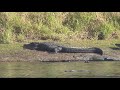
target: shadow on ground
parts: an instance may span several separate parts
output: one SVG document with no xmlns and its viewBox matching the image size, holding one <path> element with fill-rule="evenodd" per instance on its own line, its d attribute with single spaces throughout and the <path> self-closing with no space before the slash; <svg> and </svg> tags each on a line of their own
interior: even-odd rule
<svg viewBox="0 0 120 90">
<path fill-rule="evenodd" d="M 115 50 L 120 50 L 120 48 L 114 47 L 109 47 L 110 49 Z"/>
<path fill-rule="evenodd" d="M 120 50 L 120 44 L 114 44 L 118 47 L 109 47 L 110 49 L 115 50 Z"/>
<path fill-rule="evenodd" d="M 120 44 L 114 44 L 118 47 L 120 47 Z"/>
</svg>

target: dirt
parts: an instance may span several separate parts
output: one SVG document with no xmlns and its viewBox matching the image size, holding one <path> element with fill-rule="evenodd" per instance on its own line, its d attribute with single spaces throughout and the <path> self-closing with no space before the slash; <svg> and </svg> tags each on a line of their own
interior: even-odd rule
<svg viewBox="0 0 120 90">
<path fill-rule="evenodd" d="M 120 60 L 120 51 L 118 50 L 107 49 L 103 49 L 104 53 L 101 57 L 101 55 L 99 55 L 92 53 L 56 53 L 58 54 L 45 52 L 40 51 L 32 50 L 25 49 L 24 51 L 24 49 L 19 51 L 8 53 L 10 54 L 1 53 L 0 56 L 0 61 L 4 62 L 8 61 L 6 62 L 19 61 L 27 61 L 31 62 L 35 61 L 48 62 L 62 62 L 60 61 L 65 62 L 80 61 L 86 60 L 90 57 L 98 57 L 96 58 L 100 57 L 99 58 L 103 57 L 112 58 L 116 60 Z"/>
</svg>

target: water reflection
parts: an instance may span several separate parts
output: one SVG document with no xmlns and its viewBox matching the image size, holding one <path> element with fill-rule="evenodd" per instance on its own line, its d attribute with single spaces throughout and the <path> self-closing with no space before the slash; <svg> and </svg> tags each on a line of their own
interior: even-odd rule
<svg viewBox="0 0 120 90">
<path fill-rule="evenodd" d="M 120 63 L 119 61 L 115 61 L 109 62 L 108 61 L 104 62 L 97 62 L 98 61 L 94 62 L 87 63 L 81 62 L 66 62 L 62 63 L 62 62 L 51 63 L 47 62 L 48 63 L 34 62 L 1 62 L 0 65 L 0 76 L 1 78 L 4 77 L 10 78 L 15 77 L 32 78 L 86 78 L 102 77 L 102 78 L 105 77 L 105 78 L 108 77 L 120 77 Z"/>
</svg>

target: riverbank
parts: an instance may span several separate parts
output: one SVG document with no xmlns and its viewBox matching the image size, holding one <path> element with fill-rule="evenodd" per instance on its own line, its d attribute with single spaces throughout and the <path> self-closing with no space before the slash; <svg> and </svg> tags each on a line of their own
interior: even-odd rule
<svg viewBox="0 0 120 90">
<path fill-rule="evenodd" d="M 102 55 L 99 55 L 91 53 L 92 54 L 88 53 L 83 54 L 85 53 L 61 53 L 55 54 L 46 52 L 31 50 L 33 51 L 29 50 L 22 50 L 24 51 L 19 51 L 14 53 L 13 55 L 13 53 L 7 54 L 1 54 L 0 57 L 0 62 L 18 62 L 23 61 L 32 62 L 36 61 L 45 62 L 67 62 L 82 61 L 86 60 L 97 61 L 104 61 L 104 58 L 109 58 L 111 62 L 111 58 L 113 60 L 120 60 L 120 52 L 113 52 L 113 54 L 107 54 L 107 53 L 101 56 Z"/>
<path fill-rule="evenodd" d="M 120 52 L 119 48 L 114 45 L 117 43 L 119 43 L 119 40 L 114 40 L 110 42 L 106 41 L 86 41 L 78 42 L 80 43 L 74 42 L 72 45 L 72 42 L 66 42 L 68 43 L 61 42 L 61 44 L 72 46 L 83 47 L 98 47 L 102 49 L 104 53 L 103 54 L 102 56 L 100 55 L 95 54 L 91 53 L 59 53 L 57 54 L 45 52 L 39 51 L 34 50 L 24 49 L 23 48 L 24 43 L 6 44 L 0 44 L 0 62 L 8 62 L 25 61 L 32 62 L 36 61 L 45 62 L 69 62 L 76 61 L 93 60 L 103 60 L 104 58 L 108 58 L 108 60 L 112 60 L 110 59 L 116 60 L 120 60 Z M 91 43 L 91 44 L 88 43 L 92 42 Z"/>
</svg>

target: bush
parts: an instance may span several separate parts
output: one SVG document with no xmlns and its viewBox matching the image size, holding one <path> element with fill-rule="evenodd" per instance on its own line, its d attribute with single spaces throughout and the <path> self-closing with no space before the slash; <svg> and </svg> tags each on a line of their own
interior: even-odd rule
<svg viewBox="0 0 120 90">
<path fill-rule="evenodd" d="M 70 39 L 76 40 L 76 39 L 80 40 L 78 39 L 109 39 L 110 37 L 118 39 L 119 38 L 119 34 L 114 34 L 115 32 L 120 33 L 120 13 L 118 12 L 1 12 L 0 15 L 0 43 L 5 43 L 22 42 L 26 40 L 38 40 L 42 39 L 46 40 L 48 39 L 62 41 Z M 102 36 L 100 35 L 102 32 Z"/>
</svg>

